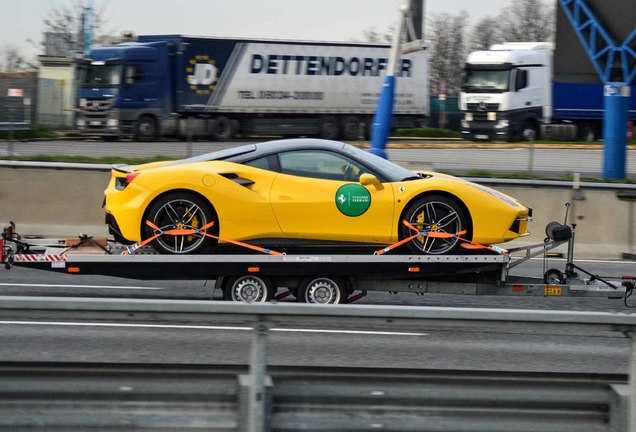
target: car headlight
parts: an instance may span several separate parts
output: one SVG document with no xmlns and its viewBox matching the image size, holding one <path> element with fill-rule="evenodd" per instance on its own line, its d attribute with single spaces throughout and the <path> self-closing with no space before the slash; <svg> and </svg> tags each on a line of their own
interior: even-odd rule
<svg viewBox="0 0 636 432">
<path fill-rule="evenodd" d="M 466 111 L 464 120 L 467 122 L 469 122 L 473 121 L 473 113 L 469 112 L 467 112 Z"/>
<path fill-rule="evenodd" d="M 463 119 L 461 121 L 461 127 L 464 129 L 469 129 L 470 127 L 470 126 L 469 122 Z"/>
<path fill-rule="evenodd" d="M 116 128 L 118 125 L 118 119 L 108 119 L 107 122 L 107 126 L 112 128 Z"/>
<path fill-rule="evenodd" d="M 495 112 L 488 112 L 487 115 L 487 120 L 490 121 L 496 121 L 497 119 L 497 113 Z"/>
</svg>

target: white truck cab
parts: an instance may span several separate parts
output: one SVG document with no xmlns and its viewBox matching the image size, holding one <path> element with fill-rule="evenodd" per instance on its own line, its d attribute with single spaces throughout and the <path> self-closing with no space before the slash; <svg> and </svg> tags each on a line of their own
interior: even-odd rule
<svg viewBox="0 0 636 432">
<path fill-rule="evenodd" d="M 537 137 L 541 123 L 548 123 L 551 117 L 552 101 L 551 80 L 553 47 L 551 43 L 541 42 L 517 42 L 492 45 L 489 50 L 477 51 L 469 53 L 465 67 L 465 76 L 460 94 L 460 108 L 465 114 L 462 123 L 462 136 L 468 140 L 481 140 L 512 141 Z"/>
</svg>

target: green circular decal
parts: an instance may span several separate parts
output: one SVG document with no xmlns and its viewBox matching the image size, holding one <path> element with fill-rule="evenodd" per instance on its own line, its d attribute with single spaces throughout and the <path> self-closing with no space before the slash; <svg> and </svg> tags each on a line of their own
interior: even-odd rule
<svg viewBox="0 0 636 432">
<path fill-rule="evenodd" d="M 370 206 L 371 202 L 371 197 L 369 191 L 364 187 L 358 184 L 347 184 L 339 188 L 335 196 L 336 205 L 340 212 L 348 216 L 359 216 L 366 212 Z"/>
</svg>

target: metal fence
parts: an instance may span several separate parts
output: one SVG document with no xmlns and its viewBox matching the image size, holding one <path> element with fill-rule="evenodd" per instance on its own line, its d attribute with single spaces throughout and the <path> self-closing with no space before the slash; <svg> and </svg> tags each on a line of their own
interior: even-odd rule
<svg viewBox="0 0 636 432">
<path fill-rule="evenodd" d="M 405 307 L 330 306 L 270 304 L 258 305 L 194 301 L 141 301 L 127 300 L 0 297 L 0 311 L 4 320 L 31 319 L 35 313 L 47 320 L 75 321 L 85 319 L 119 322 L 187 323 L 248 326 L 254 330 L 248 369 L 205 366 L 147 367 L 137 365 L 135 379 L 117 380 L 120 373 L 132 375 L 131 366 L 58 365 L 58 370 L 42 371 L 42 365 L 10 365 L 3 375 L 14 379 L 0 383 L 5 399 L 0 398 L 0 427 L 24 430 L 57 430 L 122 427 L 121 419 L 144 430 L 184 430 L 193 429 L 255 431 L 347 430 L 451 431 L 592 431 L 625 432 L 636 430 L 635 380 L 628 385 L 626 375 L 454 371 L 363 369 L 348 364 L 338 368 L 267 368 L 268 334 L 273 327 L 360 329 L 381 329 L 385 331 L 413 331 L 417 329 L 505 334 L 559 335 L 593 337 L 635 337 L 636 315 L 602 313 Z M 630 375 L 636 377 L 636 341 L 632 340 Z M 138 392 L 132 392 L 131 381 L 137 382 Z M 107 418 L 119 424 L 105 424 Z"/>
<path fill-rule="evenodd" d="M 35 117 L 37 100 L 37 78 L 35 73 L 4 73 L 0 75 L 0 130 L 21 130 L 30 129 L 32 123 Z"/>
</svg>

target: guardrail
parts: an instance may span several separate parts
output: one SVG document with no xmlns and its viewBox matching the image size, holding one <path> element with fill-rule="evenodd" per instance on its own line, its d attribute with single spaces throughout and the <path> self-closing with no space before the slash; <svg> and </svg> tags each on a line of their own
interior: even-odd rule
<svg viewBox="0 0 636 432">
<path fill-rule="evenodd" d="M 221 430 L 260 431 L 332 430 L 473 431 L 598 431 L 627 432 L 636 430 L 636 315 L 603 313 L 409 307 L 291 305 L 287 304 L 242 304 L 194 301 L 169 301 L 0 297 L 0 312 L 5 320 L 32 318 L 36 311 L 38 319 L 79 320 L 86 318 L 111 322 L 184 322 L 215 325 L 248 325 L 254 330 L 248 372 L 235 368 L 224 373 L 213 367 L 203 373 L 200 366 L 176 373 L 157 367 L 136 376 L 142 384 L 138 397 L 100 397 L 99 392 L 86 395 L 94 419 L 102 419 L 104 412 L 127 403 L 128 416 L 146 423 L 143 430 L 158 430 L 166 426 L 180 430 L 210 424 Z M 267 368 L 268 333 L 272 327 L 316 326 L 346 330 L 379 328 L 386 331 L 434 330 L 545 335 L 632 337 L 630 384 L 621 376 L 570 374 L 499 373 L 472 371 L 445 371 L 342 368 Z M 8 400 L 24 400 L 20 392 L 40 394 L 37 381 L 18 365 L 11 365 L 18 383 L 22 374 L 30 379 L 25 387 L 14 385 Z M 195 417 L 179 416 L 168 423 L 152 420 L 153 408 L 160 419 L 189 401 L 197 412 Z M 190 393 L 178 384 L 181 377 L 185 383 L 209 382 L 210 389 L 225 385 L 221 396 L 212 390 L 197 398 L 197 387 Z M 100 388 L 89 368 L 76 364 L 73 378 L 88 379 L 93 389 Z M 148 379 L 153 383 L 166 382 L 173 394 L 165 394 L 156 387 L 148 391 Z M 57 390 L 69 407 L 73 387 Z M 68 417 L 52 416 L 67 427 Z M 14 417 L 0 416 L 0 425 Z"/>
</svg>

